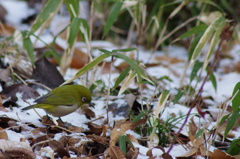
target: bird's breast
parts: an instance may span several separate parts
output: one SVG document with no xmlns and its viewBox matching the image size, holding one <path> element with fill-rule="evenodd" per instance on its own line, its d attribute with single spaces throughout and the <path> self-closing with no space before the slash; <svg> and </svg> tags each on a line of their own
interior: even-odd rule
<svg viewBox="0 0 240 159">
<path fill-rule="evenodd" d="M 55 108 L 54 111 L 49 112 L 47 113 L 51 114 L 56 117 L 61 117 L 69 114 L 75 111 L 79 108 L 77 104 L 73 104 L 75 105 L 69 106 L 60 105 Z"/>
</svg>

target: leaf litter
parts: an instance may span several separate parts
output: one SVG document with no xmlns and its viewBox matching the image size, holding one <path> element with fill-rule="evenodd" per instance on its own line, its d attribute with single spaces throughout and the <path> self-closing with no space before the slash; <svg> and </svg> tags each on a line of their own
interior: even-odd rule
<svg viewBox="0 0 240 159">
<path fill-rule="evenodd" d="M 170 155 L 168 152 L 171 142 L 165 147 L 154 145 L 149 149 L 149 140 L 147 131 L 152 130 L 151 120 L 147 111 L 155 110 L 157 105 L 157 97 L 162 93 L 150 84 L 142 84 L 143 88 L 142 92 L 144 100 L 139 100 L 138 90 L 135 79 L 125 87 L 131 94 L 110 97 L 109 110 L 106 110 L 106 97 L 105 92 L 94 91 L 94 99 L 95 107 L 83 112 L 80 110 L 62 118 L 65 123 L 58 120 L 58 125 L 56 126 L 51 119 L 45 116 L 45 112 L 41 110 L 31 110 L 23 113 L 20 109 L 33 103 L 34 99 L 41 95 L 46 94 L 47 91 L 41 86 L 33 84 L 30 87 L 24 84 L 17 84 L 13 85 L 8 79 L 10 76 L 10 68 L 4 68 L 1 72 L 1 83 L 4 82 L 6 86 L 2 85 L 1 97 L 0 122 L 0 139 L 1 157 L 16 158 L 42 158 L 46 157 L 51 158 L 96 158 L 100 157 L 107 158 L 156 158 L 161 157 L 165 159 L 182 157 L 203 156 L 209 155 L 212 158 L 235 158 L 222 151 L 215 148 L 212 144 L 212 136 L 217 130 L 218 136 L 215 136 L 220 142 L 223 138 L 223 131 L 226 127 L 223 122 L 219 129 L 213 129 L 218 117 L 216 111 L 222 110 L 221 103 L 227 100 L 231 97 L 231 93 L 235 84 L 239 81 L 240 77 L 238 68 L 239 62 L 239 54 L 240 46 L 236 44 L 230 52 L 231 59 L 223 59 L 219 65 L 218 71 L 216 75 L 218 83 L 217 91 L 215 92 L 209 81 L 206 84 L 200 101 L 205 104 L 204 112 L 199 109 L 193 109 L 191 117 L 188 122 L 183 128 L 180 134 L 176 134 L 184 119 L 177 122 L 171 130 L 167 131 L 169 139 L 175 142 Z M 176 94 L 177 89 L 180 84 L 180 78 L 185 66 L 187 52 L 184 48 L 175 46 L 169 46 L 166 50 L 168 56 L 162 52 L 156 52 L 155 56 L 150 57 L 150 51 L 139 49 L 139 60 L 146 65 L 145 72 L 154 79 L 161 79 L 158 82 L 160 88 L 167 88 L 171 94 Z M 42 68 L 37 65 L 35 69 L 24 72 L 25 68 L 20 65 L 12 65 L 11 67 L 23 77 L 29 77 L 33 72 L 35 80 L 51 88 L 55 88 L 64 82 L 57 68 L 44 59 L 41 60 L 40 65 L 49 65 L 42 71 L 36 71 Z M 99 85 L 109 82 L 112 87 L 120 72 L 126 69 L 129 65 L 126 62 L 115 60 L 112 68 L 109 61 L 101 71 L 97 70 L 98 78 L 101 82 Z M 159 124 L 163 124 L 172 117 L 177 117 L 186 115 L 189 109 L 185 103 L 175 104 L 171 103 L 171 96 L 168 96 L 165 107 L 161 112 L 157 112 L 160 116 Z M 92 45 L 96 47 L 104 46 L 104 49 L 119 49 L 114 44 L 101 41 L 93 41 Z M 231 139 L 239 137 L 239 127 L 235 126 L 224 143 L 228 144 Z M 73 77 L 77 70 L 70 68 L 64 78 Z M 76 56 L 85 56 L 85 50 L 77 51 Z M 130 52 L 129 57 L 134 60 L 136 56 L 136 52 Z M 26 61 L 26 55 L 22 55 L 19 61 Z M 73 63 L 71 67 L 76 68 L 83 67 L 77 64 Z M 93 54 L 100 54 L 99 50 L 93 50 Z M 50 67 L 54 69 L 54 73 L 49 73 Z M 158 141 L 160 138 L 153 136 L 153 140 Z M 142 105 L 146 112 L 141 114 Z M 138 120 L 135 121 L 131 113 L 135 115 Z M 202 114 L 203 119 L 196 115 L 197 113 Z M 141 127 L 143 132 L 135 133 Z M 191 74 L 190 70 L 187 70 L 187 77 Z M 9 28 L 9 33 L 13 34 L 12 28 Z M 76 83 L 81 84 L 81 80 L 75 80 Z M 227 66 L 233 61 L 233 66 Z M 121 147 L 122 145 L 126 151 L 126 154 Z M 80 42 L 76 45 L 85 45 Z M 107 74 L 112 71 L 111 77 Z M 4 60 L 11 62 L 13 59 Z M 48 82 L 54 81 L 53 85 Z M 177 140 L 172 140 L 176 136 Z"/>
</svg>

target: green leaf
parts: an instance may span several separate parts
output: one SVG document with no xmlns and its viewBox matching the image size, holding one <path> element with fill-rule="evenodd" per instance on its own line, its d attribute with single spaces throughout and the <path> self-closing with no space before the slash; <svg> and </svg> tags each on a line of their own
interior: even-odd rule
<svg viewBox="0 0 240 159">
<path fill-rule="evenodd" d="M 112 50 L 112 52 L 129 52 L 134 50 L 138 50 L 135 48 L 124 48 L 126 49 L 122 49 Z"/>
<path fill-rule="evenodd" d="M 113 88 L 115 89 L 127 76 L 129 72 L 131 69 L 131 67 L 129 67 L 125 69 L 119 76 L 116 80 L 116 81 Z"/>
<path fill-rule="evenodd" d="M 173 104 L 176 104 L 180 99 L 183 95 L 185 93 L 181 90 L 179 90 L 173 101 Z"/>
<path fill-rule="evenodd" d="M 213 86 L 215 91 L 217 90 L 217 82 L 215 77 L 212 71 L 209 75 L 209 78 Z M 207 66 L 206 71 L 209 72 L 209 67 L 208 68 Z"/>
<path fill-rule="evenodd" d="M 108 33 L 114 22 L 116 20 L 119 13 L 121 9 L 123 3 L 121 1 L 117 1 L 113 6 L 111 9 L 111 11 L 109 13 L 106 23 L 104 27 L 104 31 L 103 36 L 106 36 L 107 32 Z"/>
<path fill-rule="evenodd" d="M 204 32 L 207 28 L 208 26 L 204 24 L 201 24 L 197 26 L 192 28 L 180 36 L 179 39 L 182 39 L 196 34 L 200 34 L 204 33 Z"/>
<path fill-rule="evenodd" d="M 22 43 L 23 41 L 23 46 L 26 51 L 27 51 L 28 55 L 28 57 L 29 57 L 33 67 L 34 65 L 34 50 L 33 45 L 28 33 L 25 31 L 20 32 L 22 33 L 23 40 Z"/>
<path fill-rule="evenodd" d="M 201 40 L 202 34 L 199 34 L 199 35 L 195 37 L 193 41 L 192 41 L 189 49 L 188 60 L 189 62 L 192 58 L 192 57 L 194 50 L 199 42 L 200 38 Z"/>
<path fill-rule="evenodd" d="M 222 26 L 226 21 L 227 20 L 223 17 L 221 17 L 216 20 L 208 27 L 199 41 L 195 49 L 194 50 L 191 60 L 192 62 L 190 63 L 193 63 L 193 60 L 194 62 L 200 53 L 205 44 L 206 44 L 213 34 L 218 28 L 218 27 L 222 27 Z"/>
<path fill-rule="evenodd" d="M 146 112 L 142 111 L 135 117 L 134 118 L 132 121 L 133 124 L 140 120 L 141 118 L 145 117 L 145 113 Z"/>
<path fill-rule="evenodd" d="M 204 63 L 200 62 L 197 60 L 194 65 L 190 76 L 190 82 L 192 82 L 195 77 L 196 77 L 198 72 L 202 66 L 203 64 Z"/>
<path fill-rule="evenodd" d="M 66 7 L 71 16 L 71 18 L 77 17 L 79 14 L 79 4 L 81 0 L 65 0 Z"/>
<path fill-rule="evenodd" d="M 239 148 L 240 142 L 240 138 L 236 138 L 238 139 L 234 139 L 231 143 L 227 151 L 226 152 L 231 155 L 234 156 L 240 154 Z"/>
<path fill-rule="evenodd" d="M 233 90 L 232 97 L 233 98 L 232 101 L 232 106 L 233 112 L 237 112 L 235 113 L 239 112 L 240 108 L 239 110 L 240 102 L 240 90 L 239 92 L 240 88 L 240 82 L 238 82 L 235 86 Z"/>
<path fill-rule="evenodd" d="M 63 1 L 64 0 L 48 0 L 46 4 L 37 17 L 33 24 L 31 28 L 31 32 L 34 32 L 38 30 L 49 18 L 53 16 L 55 12 L 57 12 L 58 9 L 61 5 Z"/>
<path fill-rule="evenodd" d="M 122 59 L 129 64 L 132 68 L 133 69 L 137 72 L 137 75 L 140 82 L 142 81 L 141 78 L 143 78 L 147 80 L 154 85 L 154 84 L 147 76 L 142 68 L 131 59 L 127 56 L 123 54 L 119 53 L 115 53 L 114 57 L 115 56 L 118 58 Z"/>
<path fill-rule="evenodd" d="M 82 37 L 86 43 L 86 39 L 90 39 L 90 29 L 87 21 L 86 20 L 81 18 L 80 21 L 81 22 L 80 25 Z"/>
<path fill-rule="evenodd" d="M 62 84 L 63 85 L 67 84 L 71 82 L 87 72 L 87 71 L 91 70 L 94 66 L 96 66 L 102 61 L 107 58 L 111 56 L 112 55 L 108 53 L 104 53 L 106 54 L 103 54 L 96 58 L 92 61 L 80 69 L 75 75 L 75 76 Z"/>
<path fill-rule="evenodd" d="M 127 139 L 126 135 L 121 135 L 119 139 L 119 146 L 121 150 L 122 150 L 125 155 L 127 151 L 126 145 L 127 143 L 126 142 L 126 137 Z"/>
<path fill-rule="evenodd" d="M 168 90 L 164 90 L 161 94 L 159 98 L 158 104 L 160 105 L 164 105 L 164 103 L 165 103 L 167 99 L 170 94 L 170 91 Z"/>
<path fill-rule="evenodd" d="M 202 135 L 204 131 L 204 129 L 200 129 L 196 132 L 195 137 L 196 139 Z"/>
<path fill-rule="evenodd" d="M 70 24 L 70 28 L 68 40 L 67 39 L 69 46 L 69 48 L 72 48 L 73 45 L 77 36 L 78 32 L 79 32 L 80 20 L 79 18 L 73 18 Z"/>
<path fill-rule="evenodd" d="M 219 125 L 226 121 L 226 120 L 230 115 L 231 114 L 226 114 L 228 115 L 223 116 L 219 123 Z"/>
<path fill-rule="evenodd" d="M 225 137 L 227 135 L 229 131 L 230 131 L 238 119 L 240 117 L 239 112 L 233 112 L 233 113 L 230 117 L 228 121 L 228 123 L 225 130 L 224 135 Z"/>
</svg>

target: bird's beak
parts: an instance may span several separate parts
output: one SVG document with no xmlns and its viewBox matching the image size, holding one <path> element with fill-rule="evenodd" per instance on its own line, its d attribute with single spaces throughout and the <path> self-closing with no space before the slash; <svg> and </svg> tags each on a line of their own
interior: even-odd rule
<svg viewBox="0 0 240 159">
<path fill-rule="evenodd" d="M 95 104 L 91 102 L 90 101 L 89 106 L 94 108 Z"/>
</svg>

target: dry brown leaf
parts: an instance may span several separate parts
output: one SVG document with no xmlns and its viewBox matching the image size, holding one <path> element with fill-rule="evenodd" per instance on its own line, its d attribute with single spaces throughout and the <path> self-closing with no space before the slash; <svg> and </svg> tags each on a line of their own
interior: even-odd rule
<svg viewBox="0 0 240 159">
<path fill-rule="evenodd" d="M 133 135 L 127 134 L 126 135 L 131 142 L 139 143 L 138 142 L 138 141 Z"/>
<path fill-rule="evenodd" d="M 0 139 L 3 139 L 8 140 L 8 136 L 5 130 L 1 127 L 0 128 Z"/>
<path fill-rule="evenodd" d="M 176 58 L 177 57 L 163 56 L 158 56 L 157 55 L 156 60 L 161 61 L 167 62 L 171 64 L 173 64 L 185 62 L 184 60 Z"/>
<path fill-rule="evenodd" d="M 137 159 L 139 152 L 139 148 L 134 148 L 132 147 L 127 151 L 126 156 L 128 159 Z"/>
<path fill-rule="evenodd" d="M 121 135 L 125 134 L 126 131 L 130 129 L 131 129 L 132 125 L 131 121 L 126 121 L 120 125 L 120 130 L 117 129 L 119 129 L 118 127 L 114 127 L 114 129 L 113 129 L 111 134 L 110 137 L 111 138 L 110 143 L 111 146 L 115 146 L 116 143 Z"/>
<path fill-rule="evenodd" d="M 88 63 L 88 59 L 89 59 L 87 54 L 85 53 L 81 50 L 77 48 L 75 48 L 74 53 L 70 67 L 73 68 L 79 69 L 86 65 Z"/>
<path fill-rule="evenodd" d="M 32 151 L 32 149 L 30 145 L 28 144 L 30 143 L 24 142 L 10 141 L 9 140 L 1 139 L 0 140 L 0 149 L 4 150 L 3 151 L 7 150 L 11 148 L 15 148 L 20 147 L 27 150 Z"/>
<path fill-rule="evenodd" d="M 110 146 L 109 149 L 109 154 L 111 159 L 126 159 L 126 157 L 120 148 L 116 146 Z"/>
<path fill-rule="evenodd" d="M 11 26 L 5 24 L 1 24 L 0 31 L 0 35 L 5 36 L 12 36 L 14 34 L 15 30 L 16 29 Z"/>
<path fill-rule="evenodd" d="M 102 126 L 92 123 L 88 123 L 88 128 L 89 128 L 91 133 L 98 135 L 101 135 L 103 132 L 103 128 L 104 128 L 102 124 Z"/>
<path fill-rule="evenodd" d="M 80 110 L 83 111 L 86 117 L 86 118 L 90 119 L 95 117 L 96 116 L 94 112 L 90 109 L 86 108 L 88 109 Z"/>
<path fill-rule="evenodd" d="M 210 159 L 236 159 L 236 158 L 220 150 L 215 149 L 214 152 L 209 152 L 210 156 L 209 154 Z"/>
<path fill-rule="evenodd" d="M 194 118 L 191 118 L 189 124 L 189 129 L 188 133 L 190 141 L 193 143 L 195 139 L 195 135 L 198 129 L 198 128 L 195 123 L 193 119 Z"/>
<path fill-rule="evenodd" d="M 34 136 L 39 135 L 37 136 L 42 135 L 43 135 L 44 132 L 44 135 L 47 131 L 47 128 L 41 127 L 37 127 L 39 128 L 36 128 L 32 130 L 31 131 L 31 132 Z"/>
<path fill-rule="evenodd" d="M 80 133 L 84 131 L 85 129 L 81 127 L 78 127 L 70 125 L 70 126 L 67 127 L 67 131 L 68 130 L 72 132 Z"/>
<path fill-rule="evenodd" d="M 63 144 L 60 142 L 53 140 L 52 141 L 48 141 L 50 142 L 48 143 L 51 148 L 52 150 L 53 148 L 53 151 L 59 155 L 59 157 L 63 158 L 65 156 L 70 157 L 70 156 L 69 152 L 65 149 Z"/>
<path fill-rule="evenodd" d="M 4 151 L 4 152 L 6 156 L 6 157 L 10 158 L 29 159 L 34 159 L 36 158 L 36 154 L 31 150 L 28 150 L 23 148 L 17 147 L 12 148 L 14 147 L 10 148 Z"/>
</svg>

